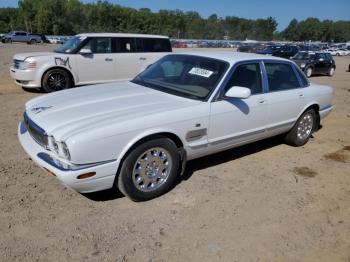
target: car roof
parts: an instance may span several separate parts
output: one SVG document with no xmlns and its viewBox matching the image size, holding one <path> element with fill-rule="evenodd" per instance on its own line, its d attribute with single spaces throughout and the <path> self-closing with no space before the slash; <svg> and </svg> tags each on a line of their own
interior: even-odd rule
<svg viewBox="0 0 350 262">
<path fill-rule="evenodd" d="M 192 51 L 190 52 L 172 53 L 174 54 L 193 55 L 211 58 L 225 61 L 231 64 L 232 64 L 243 61 L 260 60 L 268 60 L 285 61 L 290 62 L 290 60 L 278 57 L 256 54 L 240 52 L 218 51 L 211 51 L 207 52 L 199 51 Z"/>
<path fill-rule="evenodd" d="M 169 37 L 160 35 L 141 34 L 120 33 L 81 33 L 83 34 L 79 34 L 76 36 L 93 37 L 135 37 L 152 38 L 163 38 L 167 39 Z"/>
</svg>

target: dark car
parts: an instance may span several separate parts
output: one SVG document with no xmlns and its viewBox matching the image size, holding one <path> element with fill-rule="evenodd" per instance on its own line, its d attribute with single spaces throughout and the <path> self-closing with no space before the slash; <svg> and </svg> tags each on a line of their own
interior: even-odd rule
<svg viewBox="0 0 350 262">
<path fill-rule="evenodd" d="M 303 70 L 307 77 L 309 77 L 314 74 L 323 74 L 331 76 L 333 76 L 335 72 L 336 67 L 335 62 L 330 54 L 325 52 L 307 52 L 301 51 L 303 52 L 299 52 L 291 58 L 299 67 Z"/>
<path fill-rule="evenodd" d="M 256 43 L 242 43 L 238 46 L 237 51 L 239 52 L 254 53 L 259 49 L 260 45 Z"/>
<path fill-rule="evenodd" d="M 275 50 L 272 55 L 275 56 L 289 59 L 290 58 L 295 55 L 295 54 L 299 52 L 299 47 L 295 45 L 285 45 Z"/>
<path fill-rule="evenodd" d="M 280 47 L 281 46 L 273 45 L 268 45 L 270 46 L 266 46 L 259 50 L 258 49 L 256 53 L 259 54 L 269 55 L 273 55 L 273 53 L 277 51 Z"/>
</svg>

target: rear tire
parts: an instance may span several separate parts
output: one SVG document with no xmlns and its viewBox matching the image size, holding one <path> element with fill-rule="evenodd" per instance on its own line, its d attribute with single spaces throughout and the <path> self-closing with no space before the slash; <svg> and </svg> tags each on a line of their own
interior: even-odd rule
<svg viewBox="0 0 350 262">
<path fill-rule="evenodd" d="M 317 119 L 316 114 L 314 109 L 308 109 L 302 114 L 296 122 L 292 129 L 286 134 L 285 138 L 285 142 L 290 145 L 293 146 L 302 146 L 307 143 L 312 134 L 317 128 Z"/>
<path fill-rule="evenodd" d="M 62 69 L 54 69 L 47 71 L 43 77 L 42 82 L 42 87 L 44 91 L 48 93 L 62 90 L 70 88 L 73 86 L 73 82 L 70 75 L 64 70 Z"/>
<path fill-rule="evenodd" d="M 333 76 L 335 72 L 335 68 L 333 66 L 329 69 L 328 74 L 328 76 L 332 77 Z"/>
<path fill-rule="evenodd" d="M 134 148 L 128 155 L 123 162 L 118 178 L 116 182 L 119 189 L 124 195 L 129 197 L 132 201 L 146 201 L 157 197 L 169 191 L 174 185 L 178 173 L 180 160 L 178 149 L 173 141 L 167 138 L 159 138 L 147 141 Z"/>
</svg>

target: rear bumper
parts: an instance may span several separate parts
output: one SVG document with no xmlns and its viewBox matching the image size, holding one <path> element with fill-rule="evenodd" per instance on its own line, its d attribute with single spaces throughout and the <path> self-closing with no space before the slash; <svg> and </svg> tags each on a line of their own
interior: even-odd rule
<svg viewBox="0 0 350 262">
<path fill-rule="evenodd" d="M 14 79 L 16 84 L 27 88 L 40 88 L 41 86 L 41 81 L 40 77 L 37 77 L 37 71 L 35 70 L 23 70 L 17 69 L 12 66 L 10 68 L 10 74 L 13 79 Z"/>
<path fill-rule="evenodd" d="M 333 109 L 335 107 L 331 106 L 329 106 L 325 108 L 320 110 L 319 113 L 321 119 L 322 119 L 328 115 Z"/>
<path fill-rule="evenodd" d="M 84 193 L 99 191 L 111 188 L 113 187 L 115 177 L 119 163 L 120 161 L 114 160 L 84 165 L 73 165 L 69 163 L 66 163 L 54 156 L 51 152 L 46 150 L 34 141 L 26 129 L 25 125 L 21 122 L 18 128 L 18 134 L 19 140 L 24 150 L 31 158 L 35 162 L 41 167 L 55 175 L 62 183 L 79 192 Z M 95 176 L 83 179 L 77 179 L 79 175 L 85 174 L 92 172 L 96 172 Z"/>
</svg>

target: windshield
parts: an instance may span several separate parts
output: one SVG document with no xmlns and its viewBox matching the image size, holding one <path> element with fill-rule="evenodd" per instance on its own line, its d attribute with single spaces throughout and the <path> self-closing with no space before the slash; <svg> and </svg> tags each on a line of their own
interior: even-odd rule
<svg viewBox="0 0 350 262">
<path fill-rule="evenodd" d="M 77 47 L 81 44 L 84 39 L 86 39 L 86 37 L 78 36 L 76 36 L 70 39 L 61 46 L 55 50 L 55 52 L 60 53 L 71 53 L 75 51 Z"/>
<path fill-rule="evenodd" d="M 315 55 L 316 54 L 312 54 L 305 52 L 299 52 L 295 55 L 294 55 L 292 59 L 295 60 L 303 60 L 314 59 Z"/>
<path fill-rule="evenodd" d="M 132 82 L 161 91 L 193 99 L 201 100 L 205 100 L 215 88 L 218 83 L 228 68 L 228 63 L 223 61 L 204 57 L 189 55 L 167 55 L 134 78 Z"/>
</svg>

